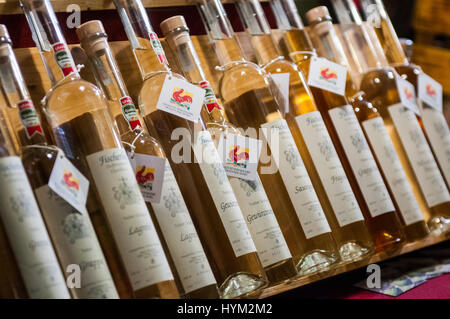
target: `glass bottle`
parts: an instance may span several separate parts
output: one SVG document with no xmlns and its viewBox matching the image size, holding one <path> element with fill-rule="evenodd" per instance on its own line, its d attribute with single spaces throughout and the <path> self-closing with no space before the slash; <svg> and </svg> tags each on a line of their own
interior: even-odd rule
<svg viewBox="0 0 450 319">
<path fill-rule="evenodd" d="M 0 45 L 0 79 L 2 92 L 7 103 L 4 109 L 13 132 L 13 138 L 20 149 L 22 162 L 35 195 L 62 268 L 66 269 L 73 264 L 80 265 L 84 263 L 95 266 L 83 268 L 80 278 L 81 288 L 69 288 L 72 295 L 76 299 L 99 298 L 119 298 L 107 264 L 90 219 L 83 206 L 80 212 L 54 192 L 49 186 L 53 169 L 66 171 L 67 180 L 63 180 L 65 184 L 74 183 L 69 190 L 79 193 L 80 186 L 78 179 L 69 177 L 74 173 L 63 166 L 55 166 L 58 156 L 60 161 L 64 160 L 64 155 L 55 147 L 49 145 L 19 68 L 17 61 L 12 50 L 10 42 Z M 0 33 L 6 41 L 10 41 L 7 31 L 0 24 Z M 71 275 L 71 272 L 65 272 L 66 278 Z"/>
<path fill-rule="evenodd" d="M 69 299 L 70 295 L 53 247 L 22 163 L 15 148 L 5 120 L 3 110 L 0 109 L 0 208 L 0 216 L 1 228 L 7 236 L 2 236 L 2 256 L 11 257 L 8 250 L 11 249 L 14 256 L 11 260 L 2 261 L 2 266 L 6 266 L 8 280 L 18 279 L 14 270 L 18 269 L 26 291 L 21 291 L 21 297 L 41 299 Z M 20 283 L 12 282 L 10 284 L 20 288 Z M 2 96 L 2 103 L 6 103 Z M 4 41 L 0 46 L 5 46 Z M 2 41 L 7 40 L 2 37 Z"/>
<path fill-rule="evenodd" d="M 343 150 L 335 132 L 331 128 L 332 124 L 327 112 L 327 108 L 338 107 L 346 104 L 345 98 L 318 88 L 309 86 L 319 111 L 312 114 L 310 119 L 291 108 L 286 116 L 287 119 L 292 118 L 301 132 L 306 136 L 316 136 L 317 142 L 311 138 L 305 148 L 310 152 L 315 167 L 324 187 L 336 217 L 336 224 L 340 232 L 335 232 L 335 237 L 340 247 L 341 255 L 344 260 L 354 260 L 363 258 L 373 250 L 372 242 L 357 199 L 361 200 L 361 196 L 356 197 L 352 188 L 348 172 L 352 173 L 349 163 L 342 156 Z M 306 78 L 309 76 L 310 62 L 317 57 L 310 39 L 304 28 L 294 2 L 289 0 L 271 0 L 271 6 L 275 14 L 278 27 L 282 30 L 282 45 L 289 50 L 292 59 L 302 71 Z"/>
<path fill-rule="evenodd" d="M 174 79 L 187 83 L 181 75 L 171 72 L 162 46 L 153 30 L 141 1 L 131 0 L 116 0 L 115 4 L 127 33 L 132 49 L 144 81 L 138 96 L 139 107 L 150 134 L 158 138 L 166 154 L 171 154 L 168 158 L 191 215 L 217 281 L 221 297 L 226 298 L 253 296 L 261 292 L 267 283 L 266 278 L 255 248 L 254 244 L 231 186 L 226 178 L 226 174 L 212 140 L 201 119 L 195 122 L 157 108 L 163 86 Z M 171 92 L 178 94 L 180 88 L 172 88 Z M 180 144 L 185 146 L 182 156 L 180 152 Z M 205 153 L 204 159 L 199 157 Z"/>
<path fill-rule="evenodd" d="M 228 176 L 229 180 L 240 206 L 243 210 L 244 216 L 258 252 L 260 259 L 270 283 L 273 284 L 284 281 L 297 275 L 297 271 L 293 261 L 292 256 L 266 194 L 258 175 L 255 180 L 248 180 L 236 177 Z M 184 75 L 189 81 L 207 90 L 204 103 L 201 112 L 201 117 L 212 137 L 217 148 L 220 144 L 220 140 L 232 139 L 233 135 L 241 135 L 239 130 L 226 121 L 222 113 L 222 109 L 211 86 L 207 80 L 196 51 L 189 36 L 189 31 L 183 16 L 175 16 L 165 20 L 161 24 L 161 28 L 165 37 L 178 60 Z M 249 152 L 256 151 L 249 148 Z"/>
<path fill-rule="evenodd" d="M 421 212 L 400 162 L 392 144 L 382 118 L 372 104 L 364 99 L 364 92 L 356 93 L 356 86 L 349 71 L 347 75 L 346 94 L 352 102 L 352 106 L 364 132 L 370 147 L 379 167 L 396 209 L 403 217 L 405 232 L 410 240 L 421 238 L 428 234 L 428 230 Z M 306 15 L 310 26 L 310 32 L 312 40 L 319 55 L 349 68 L 349 63 L 345 55 L 345 51 L 335 31 L 327 7 L 318 7 L 308 11 Z M 385 231 L 399 238 L 403 237 L 401 231 L 400 220 L 395 213 L 385 214 L 383 223 L 388 227 Z M 390 157 L 386 156 L 386 150 L 390 150 Z"/>
<path fill-rule="evenodd" d="M 67 45 L 63 37 L 53 10 L 48 0 L 38 2 L 31 0 L 21 2 L 38 48 L 50 77 L 54 81 L 52 89 L 47 93 L 43 101 L 43 108 L 57 145 L 90 182 L 91 196 L 96 196 L 87 207 L 101 243 L 119 292 L 123 292 L 123 297 L 150 298 L 178 298 L 178 292 L 166 257 L 133 173 L 125 151 L 120 143 L 119 134 L 109 111 L 107 103 L 101 91 L 96 87 L 80 78 Z"/>
<path fill-rule="evenodd" d="M 244 60 L 242 53 L 234 37 L 234 33 L 220 1 L 197 1 L 198 7 L 211 40 L 214 44 L 221 65 L 220 69 L 223 73 L 220 80 L 219 87 L 220 96 L 224 104 L 225 111 L 232 123 L 247 131 L 259 129 L 264 140 L 264 146 L 271 157 L 269 164 L 275 165 L 267 168 L 267 164 L 261 164 L 259 168 L 260 177 L 265 190 L 271 190 L 267 194 L 294 259 L 300 274 L 314 273 L 330 267 L 338 258 L 335 243 L 329 226 L 321 206 L 287 123 L 283 117 L 283 112 L 279 107 L 275 85 L 261 68 Z"/>
<path fill-rule="evenodd" d="M 341 23 L 342 35 L 348 47 L 347 58 L 355 62 L 349 64 L 354 66 L 351 71 L 361 79 L 359 85 L 360 89 L 365 92 L 367 98 L 382 116 L 396 151 L 401 161 L 422 211 L 427 213 L 429 229 L 439 231 L 445 231 L 448 227 L 450 212 L 450 196 L 449 192 L 421 128 L 417 118 L 413 111 L 403 105 L 400 98 L 397 75 L 394 69 L 386 67 L 382 67 L 383 63 L 379 60 L 356 8 L 352 1 L 337 1 L 333 0 L 333 4 L 336 8 L 337 15 Z"/>
<path fill-rule="evenodd" d="M 133 165 L 140 188 L 161 239 L 174 274 L 180 294 L 184 298 L 218 298 L 217 285 L 213 274 L 177 183 L 160 143 L 145 132 L 133 102 L 128 93 L 107 41 L 107 36 L 101 22 L 96 19 L 83 24 L 76 30 L 82 46 L 88 56 L 91 69 L 99 86 L 105 94 L 108 101 L 109 107 L 119 129 L 122 142 Z"/>
<path fill-rule="evenodd" d="M 399 40 L 387 13 L 381 0 L 366 0 L 362 2 L 368 22 L 374 29 L 383 48 L 389 63 L 405 79 L 412 83 L 418 93 L 418 79 L 423 72 L 419 66 L 409 63 L 403 48 Z M 450 154 L 450 132 L 445 118 L 442 112 L 437 110 L 420 99 L 418 99 L 421 109 L 421 116 L 419 120 L 437 161 L 448 187 L 450 187 L 450 157 L 447 155 Z M 429 92 L 433 91 L 431 86 Z"/>
</svg>

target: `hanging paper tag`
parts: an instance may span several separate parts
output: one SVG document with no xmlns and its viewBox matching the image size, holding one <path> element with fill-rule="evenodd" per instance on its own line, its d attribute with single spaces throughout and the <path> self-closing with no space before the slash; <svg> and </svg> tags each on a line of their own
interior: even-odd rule
<svg viewBox="0 0 450 319">
<path fill-rule="evenodd" d="M 222 134 L 217 147 L 219 155 L 223 163 L 227 175 L 240 178 L 246 180 L 256 180 L 257 169 L 261 150 L 262 141 L 255 139 L 239 135 L 229 133 L 227 134 Z"/>
<path fill-rule="evenodd" d="M 221 110 L 221 108 L 218 102 L 214 92 L 209 82 L 207 81 L 203 81 L 199 84 L 201 88 L 205 90 L 205 94 L 204 103 L 207 109 L 208 113 L 211 113 L 213 109 L 216 109 Z"/>
<path fill-rule="evenodd" d="M 442 112 L 443 108 L 443 100 L 442 85 L 429 76 L 421 72 L 418 79 L 418 91 L 419 99 L 440 112 Z"/>
<path fill-rule="evenodd" d="M 67 76 L 71 73 L 76 72 L 75 67 L 67 46 L 63 43 L 55 43 L 57 44 L 53 44 L 54 55 L 58 65 L 61 69 L 64 75 L 65 76 Z"/>
<path fill-rule="evenodd" d="M 128 123 L 130 128 L 132 131 L 136 128 L 138 127 L 142 127 L 142 125 L 140 122 L 136 108 L 131 98 L 132 97 L 125 96 L 120 99 L 122 113 L 125 119 Z"/>
<path fill-rule="evenodd" d="M 345 91 L 347 74 L 347 69 L 345 66 L 335 63 L 324 58 L 313 57 L 311 60 L 309 72 L 308 85 L 320 88 L 331 92 L 340 95 L 344 95 Z"/>
<path fill-rule="evenodd" d="M 134 153 L 132 154 L 127 152 L 127 154 L 140 189 L 145 201 L 155 203 L 159 203 L 160 201 L 163 183 L 165 170 L 166 159 L 160 157 L 142 154 Z"/>
<path fill-rule="evenodd" d="M 400 98 L 402 104 L 418 115 L 420 115 L 420 112 L 417 105 L 416 98 L 415 89 L 413 85 L 408 81 L 404 79 L 397 75 L 396 79 L 398 90 L 398 91 Z"/>
<path fill-rule="evenodd" d="M 271 76 L 281 92 L 284 98 L 284 102 L 285 113 L 289 113 L 289 82 L 290 74 L 288 73 L 280 73 L 278 74 L 271 74 Z"/>
<path fill-rule="evenodd" d="M 205 94 L 205 90 L 189 83 L 184 80 L 166 75 L 165 81 L 161 91 L 157 105 L 157 109 L 161 110 L 194 122 L 196 123 L 199 117 L 201 108 L 203 104 Z"/>
<path fill-rule="evenodd" d="M 41 126 L 40 121 L 32 101 L 30 100 L 23 100 L 18 102 L 17 106 L 19 113 L 20 120 L 25 129 L 26 134 L 28 139 L 32 138 L 36 134 L 43 135 L 43 131 Z"/>
<path fill-rule="evenodd" d="M 159 40 L 157 34 L 153 32 L 152 31 L 149 35 L 151 45 L 158 58 L 158 59 L 161 64 L 168 64 L 168 62 L 163 48 L 160 41 Z"/>
<path fill-rule="evenodd" d="M 65 157 L 61 151 L 59 152 L 51 173 L 48 185 L 52 190 L 67 202 L 78 211 L 81 213 L 87 213 L 85 206 L 87 198 L 89 186 L 89 182 L 73 164 Z"/>
</svg>

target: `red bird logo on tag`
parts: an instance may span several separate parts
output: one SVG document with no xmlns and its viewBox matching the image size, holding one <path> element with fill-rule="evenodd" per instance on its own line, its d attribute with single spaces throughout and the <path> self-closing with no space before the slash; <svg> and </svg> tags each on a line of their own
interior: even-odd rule
<svg viewBox="0 0 450 319">
<path fill-rule="evenodd" d="M 73 174 L 69 171 L 65 169 L 64 170 L 63 177 L 65 185 L 70 189 L 71 188 L 73 188 L 77 190 L 78 192 L 79 188 L 79 180 L 73 176 Z"/>
<path fill-rule="evenodd" d="M 148 168 L 145 166 L 138 166 L 136 170 L 136 179 L 139 185 L 145 185 L 146 183 L 154 181 L 154 169 L 152 168 Z"/>
<path fill-rule="evenodd" d="M 336 72 L 331 70 L 328 68 L 321 68 L 320 73 L 321 77 L 326 80 L 338 79 L 337 78 L 337 74 Z"/>
<path fill-rule="evenodd" d="M 429 96 L 434 97 L 435 97 L 437 93 L 435 89 L 431 86 L 433 85 L 427 84 L 426 87 L 426 91 Z"/>
<path fill-rule="evenodd" d="M 228 161 L 235 165 L 240 166 L 246 167 L 248 163 L 246 163 L 249 159 L 249 152 L 248 148 L 245 148 L 241 150 L 241 146 L 233 146 L 229 152 L 228 157 Z"/>
</svg>

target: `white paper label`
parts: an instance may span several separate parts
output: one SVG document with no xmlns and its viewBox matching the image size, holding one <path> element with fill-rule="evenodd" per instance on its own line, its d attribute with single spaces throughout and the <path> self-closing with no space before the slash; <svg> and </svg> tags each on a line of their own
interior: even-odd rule
<svg viewBox="0 0 450 319">
<path fill-rule="evenodd" d="M 374 150 L 376 156 L 390 188 L 397 203 L 401 214 L 406 225 L 425 220 L 424 219 L 418 203 L 408 182 L 407 178 L 385 125 L 381 117 L 377 117 L 363 122 L 363 127 Z"/>
<path fill-rule="evenodd" d="M 205 90 L 195 85 L 190 84 L 184 80 L 166 75 L 166 76 L 159 98 L 156 108 L 169 113 L 183 118 L 196 123 L 198 120 L 205 96 Z"/>
<path fill-rule="evenodd" d="M 395 211 L 395 209 L 387 189 L 365 137 L 352 106 L 347 105 L 338 108 L 334 108 L 329 111 L 333 124 L 349 161 L 351 167 L 369 210 L 372 217 L 376 217 L 386 213 Z"/>
<path fill-rule="evenodd" d="M 164 178 L 165 171 L 166 159 L 156 156 L 134 153 L 127 153 L 129 159 L 134 172 L 135 176 L 144 199 L 146 202 L 159 203 L 160 201 Z"/>
<path fill-rule="evenodd" d="M 173 276 L 171 272 L 163 250 L 144 200 L 142 196 L 124 149 L 108 149 L 87 156 L 87 161 L 96 186 L 114 237 L 132 285 L 135 291 L 162 281 L 173 280 Z"/>
<path fill-rule="evenodd" d="M 264 268 L 281 261 L 292 257 L 286 242 L 265 192 L 258 175 L 254 181 L 245 180 L 236 178 L 230 178 L 230 182 L 235 193 L 239 204 L 243 211 L 246 222 L 251 233 L 261 262 Z"/>
<path fill-rule="evenodd" d="M 305 141 L 325 190 L 339 224 L 342 227 L 352 223 L 364 220 L 363 216 L 343 168 L 320 113 L 316 111 L 296 117 L 297 123 L 303 136 L 305 137 Z"/>
<path fill-rule="evenodd" d="M 396 130 L 400 137 L 403 146 L 406 152 L 411 165 L 419 182 L 420 187 L 429 206 L 432 207 L 450 201 L 450 195 L 429 146 L 421 129 L 415 114 L 410 109 L 405 107 L 401 104 L 396 104 L 389 107 L 388 109 L 394 123 Z"/>
<path fill-rule="evenodd" d="M 402 104 L 418 115 L 420 115 L 420 112 L 417 106 L 416 99 L 415 89 L 413 84 L 397 75 L 396 77 L 396 81 L 400 99 Z"/>
<path fill-rule="evenodd" d="M 431 145 L 444 177 L 448 185 L 450 185 L 450 133 L 448 125 L 443 113 L 431 108 L 425 106 L 422 112 L 422 123 Z"/>
<path fill-rule="evenodd" d="M 247 180 L 256 180 L 257 170 L 260 155 L 262 142 L 259 140 L 239 135 L 229 133 L 227 134 L 221 134 L 217 148 L 219 155 L 222 160 L 227 175 L 240 178 Z"/>
<path fill-rule="evenodd" d="M 272 72 L 271 76 L 284 98 L 285 103 L 284 107 L 285 113 L 289 113 L 289 100 L 290 102 L 289 95 L 289 88 L 290 84 L 289 80 L 290 78 L 290 74 L 288 73 L 283 73 L 273 74 Z"/>
<path fill-rule="evenodd" d="M 19 157 L 0 157 L 0 212 L 2 221 L 26 288 L 30 298 L 39 299 L 69 299 L 70 295 L 63 275 L 46 229 L 36 201 Z"/>
<path fill-rule="evenodd" d="M 161 202 L 152 204 L 155 214 L 181 281 L 185 292 L 187 293 L 216 283 L 215 279 L 200 241 L 179 188 L 169 164 L 166 160 Z"/>
<path fill-rule="evenodd" d="M 196 134 L 193 146 L 195 156 L 206 182 L 226 232 L 236 257 L 250 253 L 257 251 L 255 246 L 234 193 L 230 184 L 221 160 L 213 142 L 210 133 L 206 131 L 201 131 Z"/>
<path fill-rule="evenodd" d="M 283 119 L 263 124 L 262 126 L 265 137 L 271 149 L 272 154 L 296 212 L 306 237 L 308 239 L 331 231 L 322 208 L 308 174 L 295 143 L 286 121 Z"/>
<path fill-rule="evenodd" d="M 81 288 L 74 288 L 77 298 L 86 299 L 115 299 L 119 298 L 115 286 L 93 227 L 89 217 L 86 213 L 81 214 L 62 198 L 52 191 L 48 185 L 44 185 L 35 190 L 35 193 L 40 206 L 53 241 L 56 244 L 55 249 L 57 251 L 62 268 L 65 269 L 71 264 L 75 264 L 79 266 L 82 274 L 80 278 Z"/>
<path fill-rule="evenodd" d="M 347 75 L 347 68 L 344 66 L 333 62 L 324 58 L 312 57 L 310 64 L 309 74 L 308 81 L 308 85 L 323 89 L 339 95 L 344 95 L 345 91 Z"/>
<path fill-rule="evenodd" d="M 428 105 L 436 109 L 437 111 L 442 112 L 443 108 L 443 98 L 442 85 L 429 76 L 423 73 L 421 73 L 418 78 L 418 85 L 419 99 L 426 103 Z"/>
<path fill-rule="evenodd" d="M 73 207 L 81 213 L 86 213 L 86 208 L 85 208 L 89 187 L 89 182 L 75 166 L 64 156 L 63 152 L 59 151 L 57 155 L 48 183 L 49 187 Z"/>
</svg>

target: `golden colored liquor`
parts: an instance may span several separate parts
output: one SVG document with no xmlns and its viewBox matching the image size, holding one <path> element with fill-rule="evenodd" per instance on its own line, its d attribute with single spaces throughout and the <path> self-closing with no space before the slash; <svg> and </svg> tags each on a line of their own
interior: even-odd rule
<svg viewBox="0 0 450 319">
<path fill-rule="evenodd" d="M 215 279 L 208 261 L 171 168 L 167 160 L 160 143 L 145 132 L 140 120 L 136 107 L 128 93 L 107 41 L 107 36 L 100 21 L 96 20 L 84 23 L 76 30 L 83 48 L 89 58 L 89 63 L 99 86 L 105 94 L 108 101 L 109 107 L 119 129 L 122 141 L 134 170 L 142 194 L 159 233 L 175 278 L 180 295 L 184 298 L 219 298 Z"/>
<path fill-rule="evenodd" d="M 402 216 L 404 223 L 402 227 L 399 216 L 395 213 L 385 213 L 381 222 L 388 225 L 384 233 L 391 234 L 393 239 L 403 237 L 402 230 L 403 226 L 414 224 L 410 227 L 406 227 L 406 231 L 410 240 L 426 236 L 428 232 L 423 215 L 410 187 L 406 176 L 396 153 L 380 115 L 370 102 L 365 100 L 363 92 L 356 93 L 355 86 L 351 73 L 347 73 L 346 93 L 352 102 L 353 108 L 379 167 L 397 212 Z M 307 18 L 310 24 L 312 40 L 319 54 L 348 68 L 349 64 L 345 56 L 345 52 L 332 24 L 328 9 L 324 7 L 317 7 L 307 12 Z M 389 150 L 389 158 L 387 155 Z"/>
<path fill-rule="evenodd" d="M 115 4 L 124 25 L 134 54 L 144 80 L 138 98 L 139 107 L 150 133 L 158 138 L 168 158 L 174 174 L 185 200 L 218 284 L 221 297 L 226 298 L 255 296 L 268 284 L 249 231 L 210 134 L 205 128 L 199 115 L 205 93 L 204 90 L 187 82 L 182 76 L 171 71 L 161 45 L 154 32 L 141 1 L 117 0 Z"/>
<path fill-rule="evenodd" d="M 234 34 L 223 7 L 219 1 L 199 1 L 197 4 L 211 39 L 214 43 L 221 67 L 222 74 L 219 86 L 220 97 L 224 103 L 224 109 L 233 124 L 248 132 L 259 130 L 270 160 L 269 164 L 260 164 L 259 171 L 261 180 L 285 238 L 290 249 L 300 274 L 312 273 L 326 269 L 337 260 L 338 256 L 335 243 L 329 225 L 302 159 L 299 153 L 290 129 L 280 110 L 278 96 L 279 92 L 273 82 L 269 82 L 269 78 L 261 68 L 254 64 L 243 60 L 243 55 L 234 38 Z"/>
<path fill-rule="evenodd" d="M 70 292 L 74 298 L 119 298 L 106 261 L 85 206 L 82 202 L 74 204 L 72 200 L 83 196 L 87 193 L 86 184 L 80 183 L 80 173 L 75 171 L 73 167 L 67 164 L 64 154 L 55 147 L 48 145 L 39 117 L 31 100 L 13 52 L 10 43 L 0 44 L 0 80 L 4 97 L 7 102 L 4 109 L 14 133 L 15 141 L 19 146 L 24 167 L 35 195 L 51 238 L 62 269 L 67 269 L 71 264 L 82 265 L 80 278 L 81 286 L 70 288 Z M 6 30 L 0 26 L 0 32 L 5 40 L 10 41 Z M 72 272 L 64 272 L 66 279 Z"/>
<path fill-rule="evenodd" d="M 15 270 L 19 270 L 21 279 L 24 285 L 24 290 L 19 282 L 8 282 L 11 287 L 8 294 L 14 293 L 14 289 L 18 289 L 19 296 L 38 299 L 42 298 L 49 299 L 69 299 L 70 295 L 61 269 L 30 184 L 20 158 L 18 157 L 4 118 L 2 109 L 0 110 L 0 204 L 1 239 L 2 257 L 12 258 L 10 251 L 14 256 L 12 260 L 1 260 L 1 268 L 9 272 L 0 276 L 9 276 L 1 281 L 19 279 Z M 6 103 L 2 96 L 2 103 Z M 3 229 L 6 235 L 3 237 Z"/>
<path fill-rule="evenodd" d="M 448 128 L 448 124 L 442 112 L 442 87 L 437 83 L 424 74 L 420 67 L 409 62 L 405 55 L 404 51 L 381 0 L 367 0 L 362 2 L 367 22 L 375 31 L 387 58 L 389 64 L 394 67 L 399 74 L 414 85 L 418 98 L 418 102 L 420 106 L 421 116 L 419 120 L 437 161 L 448 187 L 450 187 L 450 159 L 448 155 L 450 152 L 450 132 Z"/>
<path fill-rule="evenodd" d="M 51 127 L 57 146 L 63 150 L 68 159 L 88 178 L 93 198 L 92 202 L 88 202 L 87 207 L 108 262 L 120 295 L 125 297 L 150 298 L 178 298 L 178 293 L 171 270 L 145 203 L 140 191 L 126 153 L 121 144 L 116 127 L 108 109 L 108 105 L 101 91 L 94 85 L 81 79 L 75 67 L 69 50 L 62 35 L 56 18 L 49 1 L 22 1 L 22 5 L 40 51 L 47 53 L 42 55 L 44 63 L 50 59 L 56 59 L 58 63 L 53 63 L 54 69 L 47 63 L 47 70 L 50 74 L 51 79 L 56 81 L 44 99 L 43 105 L 48 122 Z M 55 43 L 63 44 L 65 49 L 59 47 L 55 54 Z"/>
<path fill-rule="evenodd" d="M 351 1 L 332 1 L 337 9 L 338 17 L 341 23 L 342 35 L 348 48 L 346 52 L 347 58 L 353 61 L 351 71 L 360 81 L 359 86 L 361 90 L 365 92 L 367 98 L 382 116 L 390 136 L 420 207 L 428 219 L 428 226 L 435 231 L 446 230 L 450 215 L 450 195 L 437 163 L 427 142 L 416 115 L 417 107 L 412 86 L 399 77 L 393 68 L 383 67 L 384 63 L 378 57 L 374 48 L 375 44 L 371 42 L 365 26 L 363 24 L 358 12 Z"/>
<path fill-rule="evenodd" d="M 165 20 L 161 24 L 161 28 L 171 48 L 175 53 L 184 74 L 189 81 L 198 85 L 206 90 L 205 98 L 201 112 L 201 116 L 219 151 L 227 154 L 224 164 L 229 180 L 243 213 L 258 252 L 259 257 L 269 280 L 272 284 L 284 281 L 297 275 L 297 271 L 290 251 L 269 201 L 266 193 L 257 174 L 251 179 L 246 177 L 251 175 L 239 168 L 251 169 L 252 164 L 256 171 L 257 163 L 252 163 L 251 154 L 257 152 L 257 144 L 241 136 L 240 131 L 226 121 L 222 113 L 222 106 L 218 101 L 212 88 L 207 80 L 199 59 L 189 35 L 189 31 L 183 16 L 175 16 Z"/>
<path fill-rule="evenodd" d="M 321 181 L 335 215 L 335 224 L 340 231 L 334 234 L 340 246 L 341 255 L 344 260 L 354 260 L 363 258 L 372 251 L 373 245 L 356 196 L 350 183 L 355 181 L 347 178 L 350 167 L 349 163 L 342 157 L 343 151 L 336 132 L 331 129 L 332 123 L 327 111 L 329 107 L 346 105 L 346 99 L 322 89 L 310 86 L 311 91 L 314 97 L 318 110 L 308 116 L 303 115 L 292 107 L 286 115 L 298 128 L 303 135 L 311 137 L 305 148 L 310 152 L 314 166 Z M 316 54 L 299 16 L 295 4 L 290 1 L 282 1 L 276 0 L 271 2 L 278 26 L 283 31 L 284 47 L 291 50 L 291 57 L 306 76 L 309 76 L 309 71 L 311 59 L 316 58 Z M 304 39 L 298 42 L 294 39 Z"/>
</svg>

